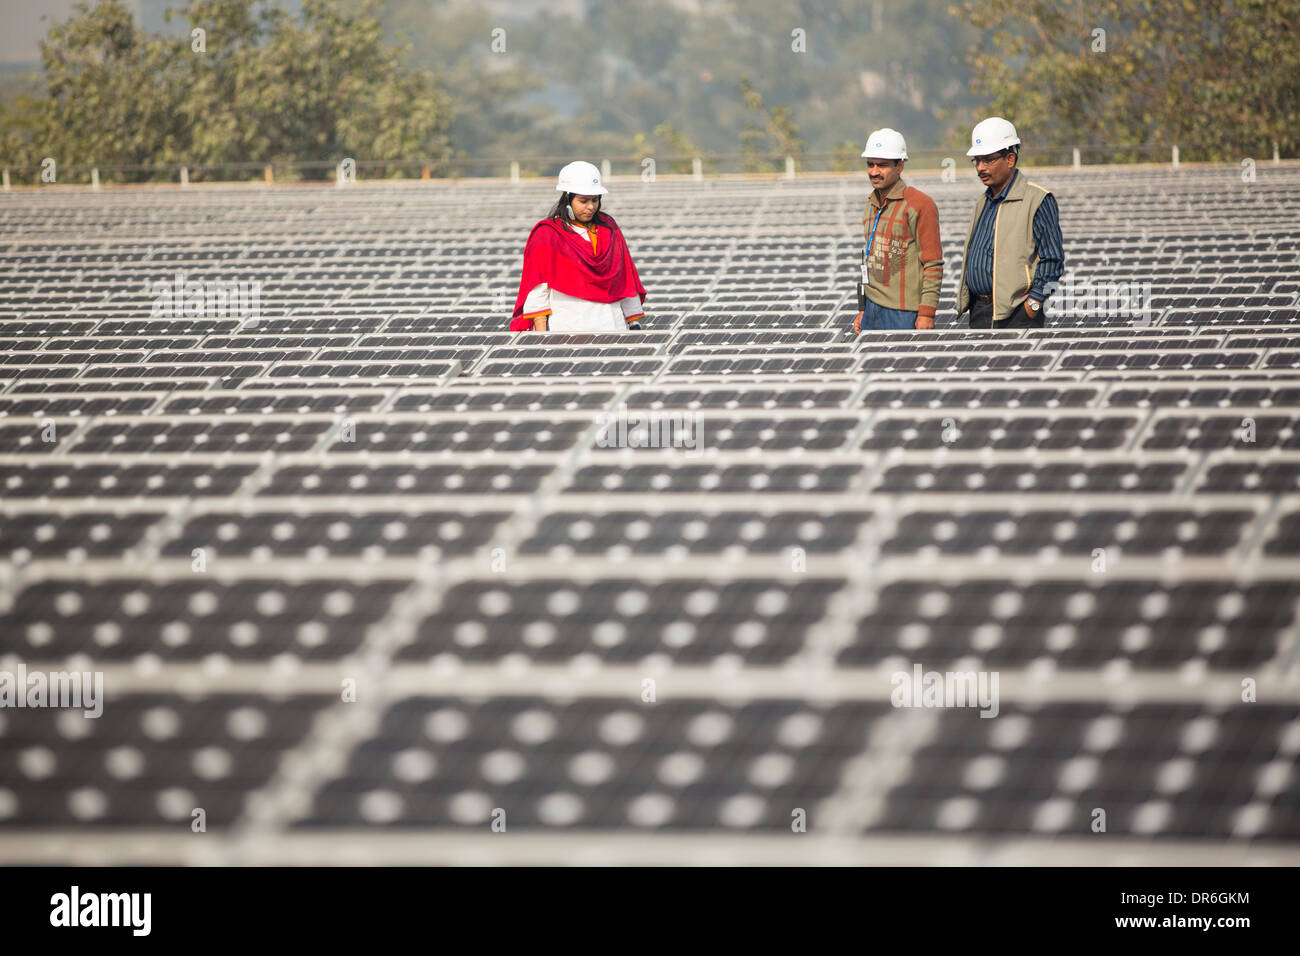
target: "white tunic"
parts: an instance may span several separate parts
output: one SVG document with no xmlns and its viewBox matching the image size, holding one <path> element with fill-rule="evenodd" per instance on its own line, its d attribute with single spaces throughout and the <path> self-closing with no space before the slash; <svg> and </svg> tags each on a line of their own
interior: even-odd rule
<svg viewBox="0 0 1300 956">
<path fill-rule="evenodd" d="M 639 296 L 631 296 L 612 303 L 595 302 L 571 296 L 551 288 L 544 282 L 533 287 L 526 298 L 521 314 L 531 314 L 551 309 L 547 330 L 562 332 L 595 332 L 626 331 L 626 318 L 644 312 Z M 572 223 L 566 223 L 585 239 L 588 235 L 585 227 Z"/>
</svg>

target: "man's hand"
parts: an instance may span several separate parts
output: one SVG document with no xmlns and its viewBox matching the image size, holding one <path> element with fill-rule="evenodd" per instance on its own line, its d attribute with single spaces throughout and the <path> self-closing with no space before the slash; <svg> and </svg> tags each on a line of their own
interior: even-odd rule
<svg viewBox="0 0 1300 956">
<path fill-rule="evenodd" d="M 549 316 L 539 316 L 534 319 L 534 330 L 543 332 L 547 331 L 548 325 L 548 320 Z"/>
<path fill-rule="evenodd" d="M 918 315 L 913 328 L 920 330 L 930 330 L 934 328 L 934 316 L 924 316 Z"/>
<path fill-rule="evenodd" d="M 860 334 L 861 330 L 861 325 L 864 313 L 860 311 L 857 313 L 854 321 L 853 330 L 855 334 Z"/>
</svg>

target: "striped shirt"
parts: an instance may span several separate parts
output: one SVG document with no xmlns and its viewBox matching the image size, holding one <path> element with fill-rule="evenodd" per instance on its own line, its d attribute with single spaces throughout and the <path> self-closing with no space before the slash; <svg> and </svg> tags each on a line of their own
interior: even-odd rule
<svg viewBox="0 0 1300 956">
<path fill-rule="evenodd" d="M 1054 196 L 1049 193 L 1043 199 L 1034 217 L 1033 232 L 1038 259 L 1037 267 L 1028 295 L 1033 300 L 1041 302 L 1046 298 L 1048 284 L 1058 281 L 1063 271 L 1064 255 L 1058 207 Z M 977 222 L 970 242 L 965 279 L 968 290 L 975 295 L 991 295 L 993 290 L 994 225 L 998 209 L 1019 173 L 1018 168 L 997 196 L 988 191 L 989 198 Z"/>
</svg>

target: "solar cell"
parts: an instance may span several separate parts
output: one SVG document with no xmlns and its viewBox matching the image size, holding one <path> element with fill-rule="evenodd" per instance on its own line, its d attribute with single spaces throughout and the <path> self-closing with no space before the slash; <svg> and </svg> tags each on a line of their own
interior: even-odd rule
<svg viewBox="0 0 1300 956">
<path fill-rule="evenodd" d="M 1105 804 L 1113 837 L 1158 860 L 1215 862 L 1226 849 L 1265 841 L 1284 861 L 1300 861 L 1293 764 L 1300 751 L 1300 700 L 1285 677 L 1296 661 L 1300 568 L 1300 170 L 1264 164 L 1246 191 L 1251 228 L 1226 249 L 1208 237 L 1240 226 L 1222 191 L 1236 169 L 1044 171 L 1061 206 L 1072 280 L 1149 283 L 1149 316 L 1105 315 L 1050 304 L 1044 329 L 972 331 L 952 314 L 974 180 L 924 182 L 940 213 L 945 269 L 935 330 L 851 333 L 864 178 L 613 182 L 611 202 L 643 269 L 647 314 L 641 333 L 509 333 L 522 237 L 553 195 L 549 183 L 364 182 L 355 188 L 12 190 L 0 212 L 0 664 L 102 670 L 113 691 L 98 722 L 65 712 L 0 712 L 0 858 L 24 832 L 84 863 L 114 859 L 102 827 L 172 863 L 189 861 L 148 836 L 204 806 L 222 837 L 252 825 L 313 840 L 393 826 L 412 847 L 424 838 L 485 839 L 492 808 L 507 807 L 513 829 L 572 840 L 545 862 L 563 862 L 614 834 L 681 833 L 725 859 L 731 833 L 788 834 L 794 806 L 856 854 L 859 840 L 888 837 L 912 861 L 974 839 L 985 862 L 1010 848 L 1052 859 L 1090 835 L 1086 811 Z M 996 721 L 955 709 L 891 705 L 895 675 L 916 667 L 1002 678 Z M 259 314 L 160 313 L 152 283 L 259 281 Z M 768 862 L 817 861 L 797 842 L 748 850 Z M 657 437 L 602 426 L 656 415 Z M 340 699 L 339 680 L 365 674 L 358 703 Z M 1260 679 L 1260 702 L 1240 705 L 1243 674 Z M 1118 232 L 1099 198 L 1130 210 Z M 366 860 L 392 862 L 400 851 L 375 845 Z M 673 215 L 707 198 L 708 218 Z"/>
</svg>

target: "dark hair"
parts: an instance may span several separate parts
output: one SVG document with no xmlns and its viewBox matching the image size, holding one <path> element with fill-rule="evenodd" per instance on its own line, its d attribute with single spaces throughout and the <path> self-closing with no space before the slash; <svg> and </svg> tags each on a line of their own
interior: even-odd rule
<svg viewBox="0 0 1300 956">
<path fill-rule="evenodd" d="M 560 219 L 564 221 L 574 221 L 563 212 L 577 194 L 565 191 L 560 197 L 547 215 L 546 219 Z M 606 219 L 601 209 L 603 197 L 597 195 L 597 210 L 592 220 L 593 224 L 605 223 Z"/>
</svg>

